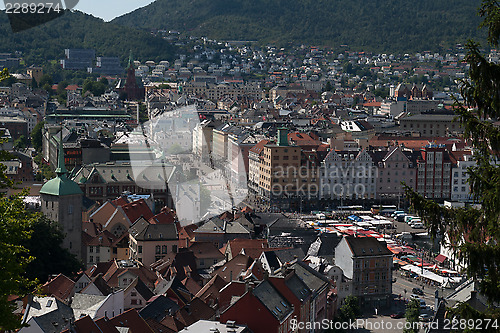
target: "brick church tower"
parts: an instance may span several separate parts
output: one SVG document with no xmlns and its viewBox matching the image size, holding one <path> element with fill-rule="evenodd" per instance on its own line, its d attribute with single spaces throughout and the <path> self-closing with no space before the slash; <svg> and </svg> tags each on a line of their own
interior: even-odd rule
<svg viewBox="0 0 500 333">
<path fill-rule="evenodd" d="M 141 79 L 136 78 L 135 73 L 135 69 L 133 60 L 132 53 L 130 53 L 128 66 L 127 67 L 127 78 L 124 84 L 121 79 L 116 87 L 118 91 L 126 94 L 126 100 L 140 100 L 144 99 L 145 93 L 145 89 Z"/>
</svg>

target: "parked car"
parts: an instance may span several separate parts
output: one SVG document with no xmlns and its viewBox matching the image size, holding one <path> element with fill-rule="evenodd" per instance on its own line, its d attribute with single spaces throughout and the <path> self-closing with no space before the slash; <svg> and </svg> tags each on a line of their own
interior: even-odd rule
<svg viewBox="0 0 500 333">
<path fill-rule="evenodd" d="M 424 313 L 425 314 L 422 314 L 419 316 L 419 320 L 423 322 L 428 322 L 431 318 L 432 317 L 428 314 Z"/>
<path fill-rule="evenodd" d="M 391 314 L 390 317 L 394 319 L 404 318 L 405 314 L 404 312 L 399 312 L 397 313 Z"/>
<path fill-rule="evenodd" d="M 395 218 L 396 217 L 401 214 L 405 214 L 405 212 L 403 211 L 395 211 L 392 215 L 391 213 L 391 217 Z"/>
<path fill-rule="evenodd" d="M 404 222 L 407 223 L 409 223 L 413 220 L 412 219 L 417 218 L 415 217 L 410 215 L 406 215 L 404 218 Z"/>
<path fill-rule="evenodd" d="M 404 217 L 405 219 L 406 215 L 405 213 L 401 214 L 396 216 L 396 220 L 399 222 L 404 222 Z"/>
<path fill-rule="evenodd" d="M 424 293 L 422 289 L 416 287 L 412 289 L 412 293 L 418 295 L 424 295 Z"/>
<path fill-rule="evenodd" d="M 424 227 L 423 223 L 417 222 L 419 223 L 412 223 L 411 226 L 412 228 L 417 229 L 423 229 Z"/>
</svg>

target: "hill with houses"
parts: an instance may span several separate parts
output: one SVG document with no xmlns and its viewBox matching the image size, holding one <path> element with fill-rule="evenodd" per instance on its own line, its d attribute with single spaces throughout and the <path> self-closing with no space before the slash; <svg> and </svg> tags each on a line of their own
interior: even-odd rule
<svg viewBox="0 0 500 333">
<path fill-rule="evenodd" d="M 157 0 L 151 4 L 115 19 L 113 23 L 129 26 L 178 32 L 222 40 L 254 40 L 265 43 L 288 44 L 309 44 L 331 46 L 347 45 L 352 48 L 367 51 L 376 51 L 391 52 L 444 48 L 457 43 L 464 43 L 469 37 L 479 38 L 478 26 L 481 19 L 477 16 L 480 0 L 455 0 L 451 2 L 444 0 L 399 1 L 387 0 L 364 1 L 360 0 L 319 0 L 315 1 L 301 0 L 292 1 L 274 0 L 256 0 L 252 1 L 238 0 L 195 0 L 191 1 L 169 0 Z"/>
</svg>

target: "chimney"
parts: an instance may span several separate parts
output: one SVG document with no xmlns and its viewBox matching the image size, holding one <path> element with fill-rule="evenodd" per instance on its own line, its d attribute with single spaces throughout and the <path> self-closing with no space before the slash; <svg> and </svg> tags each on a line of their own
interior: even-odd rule
<svg viewBox="0 0 500 333">
<path fill-rule="evenodd" d="M 252 281 L 247 281 L 245 284 L 246 293 L 247 292 L 252 292 L 255 286 L 254 287 L 254 282 Z"/>
</svg>

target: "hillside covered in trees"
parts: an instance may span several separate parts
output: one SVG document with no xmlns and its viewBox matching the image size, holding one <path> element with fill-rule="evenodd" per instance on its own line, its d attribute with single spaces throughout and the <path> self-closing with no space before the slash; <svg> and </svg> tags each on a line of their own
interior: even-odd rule
<svg viewBox="0 0 500 333">
<path fill-rule="evenodd" d="M 174 51 L 170 43 L 145 31 L 113 24 L 83 13 L 67 11 L 64 15 L 42 25 L 16 33 L 12 32 L 7 15 L 3 12 L 0 13 L 0 52 L 9 52 L 20 51 L 27 64 L 42 64 L 48 60 L 59 59 L 63 58 L 65 48 L 92 48 L 96 50 L 97 55 L 108 56 L 117 56 L 125 61 L 128 57 L 131 50 L 136 58 L 142 60 L 170 60 L 173 56 Z"/>
<path fill-rule="evenodd" d="M 251 0 L 194 0 L 190 1 L 176 0 L 158 0 L 149 5 L 117 18 L 111 22 L 118 24 L 149 29 L 177 30 L 190 35 L 201 36 L 223 40 L 257 40 L 264 43 L 286 44 L 286 43 L 336 46 L 346 44 L 351 48 L 384 52 L 433 50 L 464 42 L 469 38 L 482 39 L 484 32 L 480 33 L 478 27 L 480 20 L 477 14 L 480 0 L 341 0 Z"/>
</svg>

